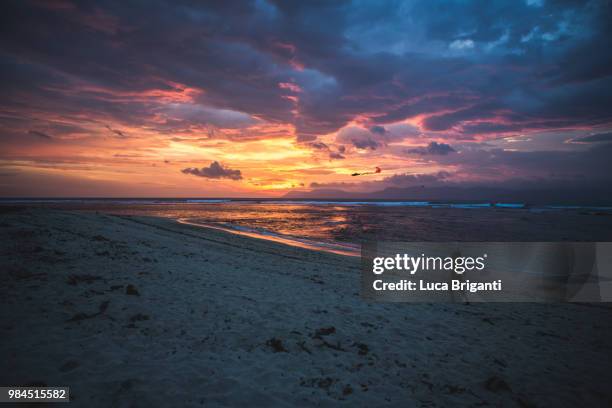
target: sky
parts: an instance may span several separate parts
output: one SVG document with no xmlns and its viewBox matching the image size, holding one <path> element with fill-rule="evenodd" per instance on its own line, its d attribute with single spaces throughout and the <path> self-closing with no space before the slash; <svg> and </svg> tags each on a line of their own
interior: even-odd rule
<svg viewBox="0 0 612 408">
<path fill-rule="evenodd" d="M 0 6 L 0 196 L 217 197 L 278 197 L 290 192 L 324 189 L 364 192 L 419 186 L 601 187 L 612 185 L 612 7 L 609 1 L 274 1 L 270 0 L 202 2 L 182 1 L 4 1 Z M 379 165 L 381 173 L 351 177 L 352 173 L 373 171 Z"/>
</svg>

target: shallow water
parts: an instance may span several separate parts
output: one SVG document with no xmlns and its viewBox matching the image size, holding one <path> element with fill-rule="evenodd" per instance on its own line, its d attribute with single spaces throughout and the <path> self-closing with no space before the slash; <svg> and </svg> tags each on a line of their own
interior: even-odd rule
<svg viewBox="0 0 612 408">
<path fill-rule="evenodd" d="M 525 208 L 522 204 L 395 202 L 292 201 L 272 200 L 265 201 L 180 199 L 141 200 L 79 199 L 71 200 L 4 201 L 4 204 L 32 205 L 76 210 L 97 211 L 125 215 L 159 216 L 199 225 L 234 231 L 246 235 L 279 241 L 288 240 L 309 245 L 317 245 L 352 252 L 361 242 L 376 240 L 399 241 L 612 241 L 612 210 L 608 208 L 568 207 L 552 207 Z"/>
</svg>

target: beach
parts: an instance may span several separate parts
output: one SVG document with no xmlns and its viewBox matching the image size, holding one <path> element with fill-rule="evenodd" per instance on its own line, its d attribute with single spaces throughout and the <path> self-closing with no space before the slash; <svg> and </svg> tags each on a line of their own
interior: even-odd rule
<svg viewBox="0 0 612 408">
<path fill-rule="evenodd" d="M 609 361 L 612 356 L 612 309 L 606 304 L 372 304 L 360 298 L 360 258 L 301 248 L 176 222 L 168 218 L 4 206 L 0 215 L 2 282 L 1 301 L 0 385 L 69 386 L 74 406 L 357 406 L 451 406 L 611 406 Z"/>
</svg>

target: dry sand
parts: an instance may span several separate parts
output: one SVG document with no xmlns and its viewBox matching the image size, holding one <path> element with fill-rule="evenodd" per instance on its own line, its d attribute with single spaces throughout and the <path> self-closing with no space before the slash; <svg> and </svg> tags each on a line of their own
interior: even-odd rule
<svg viewBox="0 0 612 408">
<path fill-rule="evenodd" d="M 611 406 L 612 310 L 602 305 L 478 304 L 463 305 L 368 304 L 359 297 L 359 259 L 305 250 L 186 225 L 159 218 L 117 216 L 38 209 L 2 209 L 0 217 L 2 285 L 1 296 L 0 385 L 41 384 L 72 387 L 73 406 L 333 406 L 454 406 Z"/>
</svg>

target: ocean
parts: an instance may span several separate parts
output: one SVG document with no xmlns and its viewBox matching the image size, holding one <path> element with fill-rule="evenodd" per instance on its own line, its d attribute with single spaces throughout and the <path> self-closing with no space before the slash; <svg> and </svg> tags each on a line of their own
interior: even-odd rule
<svg viewBox="0 0 612 408">
<path fill-rule="evenodd" d="M 400 201 L 323 201 L 218 199 L 8 199 L 0 200 L 0 205 L 39 206 L 81 211 L 97 211 L 111 214 L 164 217 L 205 228 L 214 228 L 257 238 L 273 240 L 288 244 L 349 254 L 358 254 L 361 243 L 374 240 L 397 241 L 568 241 L 612 241 L 612 207 L 541 206 L 529 208 L 522 203 L 467 203 Z"/>
</svg>

